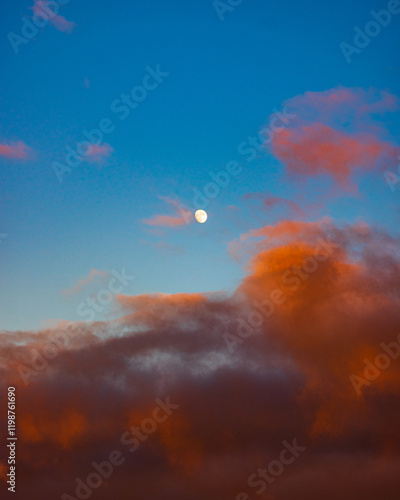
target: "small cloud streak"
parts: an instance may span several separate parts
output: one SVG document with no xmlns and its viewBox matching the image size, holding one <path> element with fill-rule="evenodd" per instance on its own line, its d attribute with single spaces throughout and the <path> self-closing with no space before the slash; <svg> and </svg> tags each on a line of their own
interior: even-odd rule
<svg viewBox="0 0 400 500">
<path fill-rule="evenodd" d="M 85 160 L 90 163 L 96 163 L 102 165 L 106 162 L 107 158 L 111 156 L 114 150 L 110 144 L 106 143 L 101 145 L 92 145 L 90 150 L 86 156 Z"/>
<path fill-rule="evenodd" d="M 6 143 L 0 143 L 0 157 L 3 157 L 11 159 L 18 159 L 25 160 L 29 158 L 31 151 L 29 147 L 22 141 L 12 142 L 8 144 Z"/>
<path fill-rule="evenodd" d="M 143 222 L 148 225 L 152 226 L 175 227 L 184 225 L 185 223 L 184 219 L 182 217 L 178 216 L 155 215 L 150 219 L 144 219 Z"/>
<path fill-rule="evenodd" d="M 87 286 L 93 282 L 97 277 L 101 277 L 103 278 L 107 276 L 107 274 L 103 272 L 96 269 L 91 269 L 91 270 L 88 275 L 78 280 L 77 284 L 72 288 L 67 290 L 65 290 L 61 293 L 66 297 L 77 294 L 80 292 Z"/>
<path fill-rule="evenodd" d="M 400 108 L 400 101 L 398 97 L 386 91 L 382 91 L 374 89 L 365 90 L 361 88 L 345 88 L 340 86 L 335 88 L 319 92 L 307 92 L 289 99 L 285 103 L 287 107 L 298 115 L 303 122 L 311 122 L 320 121 L 332 125 L 355 125 L 359 128 L 365 129 L 369 126 L 381 116 L 387 113 L 398 111 Z"/>
<path fill-rule="evenodd" d="M 175 207 L 176 215 L 155 215 L 149 219 L 143 219 L 142 222 L 147 225 L 152 226 L 171 227 L 178 227 L 189 223 L 193 221 L 193 213 L 183 207 L 178 201 L 167 197 L 160 196 L 159 198 L 166 202 L 166 203 Z"/>
<path fill-rule="evenodd" d="M 48 18 L 50 23 L 58 30 L 64 32 L 71 33 L 76 24 L 72 22 L 65 19 L 67 18 L 60 15 L 53 13 L 48 6 L 49 2 L 42 0 L 35 0 L 33 7 L 32 6 L 34 15 L 44 15 Z"/>
</svg>

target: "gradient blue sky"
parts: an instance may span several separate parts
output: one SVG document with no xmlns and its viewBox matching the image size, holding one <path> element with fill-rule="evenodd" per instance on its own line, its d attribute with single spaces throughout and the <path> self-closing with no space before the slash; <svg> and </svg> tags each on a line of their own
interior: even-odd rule
<svg viewBox="0 0 400 500">
<path fill-rule="evenodd" d="M 400 14 L 348 65 L 338 45 L 342 42 L 352 43 L 355 25 L 362 27 L 372 19 L 368 11 L 385 7 L 388 2 L 360 1 L 312 2 L 245 0 L 221 22 L 211 1 L 188 2 L 168 1 L 70 2 L 60 8 L 60 14 L 76 25 L 70 34 L 47 25 L 15 55 L 6 34 L 21 32 L 22 16 L 31 16 L 33 0 L 4 3 L 0 24 L 3 77 L 0 82 L 1 143 L 23 141 L 34 153 L 26 162 L 0 156 L 1 190 L 0 232 L 9 235 L 0 245 L 2 329 L 37 329 L 51 319 L 78 319 L 76 308 L 86 295 L 65 299 L 61 291 L 71 288 L 93 268 L 108 272 L 124 268 L 136 278 L 124 293 L 233 291 L 243 275 L 242 265 L 228 254 L 228 244 L 242 233 L 276 220 L 272 213 L 243 204 L 243 195 L 252 192 L 268 192 L 292 199 L 300 196 L 310 203 L 324 200 L 323 181 L 308 181 L 301 189 L 285 181 L 283 166 L 267 151 L 249 164 L 238 152 L 238 145 L 265 125 L 270 114 L 286 100 L 308 91 L 324 91 L 338 86 L 374 88 L 400 95 L 400 62 L 395 52 L 399 46 Z M 338 221 L 366 220 L 397 232 L 399 192 L 391 193 L 382 175 L 363 177 L 357 199 L 348 195 L 327 199 L 317 217 L 328 214 Z M 209 170 L 221 171 L 229 160 L 238 160 L 244 169 L 206 208 L 210 218 L 205 225 L 193 224 L 153 231 L 142 221 L 158 214 L 174 215 L 173 208 L 158 197 L 174 198 L 190 206 L 194 188 L 202 189 L 210 179 Z M 67 147 L 83 141 L 82 130 L 97 127 L 102 118 L 111 118 L 117 127 L 106 139 L 115 152 L 103 165 L 83 163 L 59 184 L 52 168 L 52 161 L 62 161 Z M 143 80 L 146 66 L 157 67 L 171 74 L 122 122 L 110 110 L 111 103 Z M 385 124 L 394 141 L 400 135 L 399 113 L 393 113 Z"/>
</svg>

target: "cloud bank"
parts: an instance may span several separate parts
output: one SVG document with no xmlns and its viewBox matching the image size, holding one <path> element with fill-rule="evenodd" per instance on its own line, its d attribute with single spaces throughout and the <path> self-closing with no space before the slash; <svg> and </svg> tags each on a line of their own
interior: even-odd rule
<svg viewBox="0 0 400 500">
<path fill-rule="evenodd" d="M 61 498 L 64 493 L 76 498 L 77 476 L 84 481 L 93 470 L 91 463 L 106 460 L 112 450 L 119 450 L 126 461 L 93 493 L 93 499 L 132 498 L 132 493 L 145 500 L 185 498 L 189 500 L 236 499 L 240 493 L 257 499 L 256 488 L 248 484 L 249 476 L 279 455 L 284 439 L 307 448 L 266 490 L 270 499 L 301 500 L 352 498 L 356 500 L 395 499 L 398 491 L 400 363 L 395 361 L 356 393 L 351 374 L 365 378 L 365 359 L 374 360 L 382 345 L 394 342 L 400 331 L 400 241 L 377 228 L 362 223 L 339 227 L 327 218 L 316 222 L 283 221 L 242 235 L 241 242 L 252 255 L 247 275 L 233 294 L 192 294 L 119 296 L 120 317 L 110 322 L 68 324 L 38 332 L 3 332 L 0 336 L 2 390 L 11 384 L 17 388 L 18 420 L 18 455 L 20 486 L 15 498 Z M 153 413 L 158 398 L 164 401 L 168 398 L 180 407 L 131 453 L 121 441 L 121 435 Z M 53 343 L 58 349 L 42 370 L 40 359 Z M 68 342 L 60 335 L 61 327 L 67 332 Z M 33 372 L 21 370 L 22 364 Z"/>
</svg>

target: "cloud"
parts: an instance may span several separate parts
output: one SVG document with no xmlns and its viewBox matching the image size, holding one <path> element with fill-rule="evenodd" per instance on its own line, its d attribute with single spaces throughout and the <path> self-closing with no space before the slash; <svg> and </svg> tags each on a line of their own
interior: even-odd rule
<svg viewBox="0 0 400 500">
<path fill-rule="evenodd" d="M 151 219 L 143 219 L 143 222 L 148 225 L 153 226 L 174 227 L 181 226 L 185 224 L 185 220 L 182 217 L 178 216 L 154 215 Z"/>
<path fill-rule="evenodd" d="M 62 16 L 54 13 L 49 6 L 49 2 L 45 0 L 34 0 L 33 11 L 34 15 L 44 15 L 48 18 L 50 23 L 58 30 L 64 32 L 71 33 L 74 27 L 75 27 L 75 23 L 68 21 Z"/>
<path fill-rule="evenodd" d="M 127 461 L 95 492 L 98 499 L 130 498 L 133 489 L 144 500 L 185 498 L 189 500 L 208 498 L 233 499 L 242 491 L 255 498 L 256 490 L 247 484 L 248 476 L 278 456 L 284 440 L 297 442 L 308 449 L 267 488 L 271 498 L 317 500 L 328 490 L 332 499 L 341 496 L 358 500 L 395 497 L 398 490 L 398 423 L 400 415 L 400 367 L 398 359 L 357 395 L 349 379 L 351 373 L 363 374 L 365 358 L 373 360 L 381 350 L 380 344 L 394 342 L 400 331 L 400 241 L 379 228 L 362 223 L 338 227 L 329 218 L 314 222 L 286 221 L 249 231 L 239 244 L 246 245 L 253 251 L 247 274 L 233 294 L 152 294 L 117 297 L 122 309 L 120 318 L 107 322 L 65 324 L 69 343 L 58 342 L 58 353 L 43 367 L 39 361 L 62 326 L 37 332 L 0 332 L 0 371 L 2 388 L 17 386 L 18 420 L 18 495 L 22 498 L 60 498 L 64 492 L 75 497 L 76 476 L 84 480 L 93 471 L 92 462 L 104 462 L 112 450 L 119 449 Z M 121 434 L 150 416 L 156 398 L 168 398 L 181 406 L 131 453 L 120 441 Z M 41 368 L 25 387 L 19 373 L 21 365 L 32 366 L 32 362 Z M 227 347 L 226 333 L 240 338 L 232 353 Z M 0 414 L 0 425 L 6 426 L 5 413 Z"/>
<path fill-rule="evenodd" d="M 351 176 L 356 169 L 368 170 L 382 168 L 384 161 L 395 161 L 399 153 L 400 149 L 380 140 L 369 134 L 347 134 L 320 123 L 295 129 L 286 129 L 274 135 L 272 143 L 272 153 L 287 166 L 287 170 L 290 175 L 295 175 L 304 178 L 316 176 L 322 174 L 328 174 L 334 178 L 343 189 L 351 189 Z"/>
<path fill-rule="evenodd" d="M 31 154 L 31 150 L 25 143 L 21 141 L 6 143 L 0 143 L 0 156 L 11 159 L 19 159 L 24 160 L 28 159 Z"/>
<path fill-rule="evenodd" d="M 286 128 L 273 135 L 270 146 L 266 145 L 276 157 L 286 165 L 288 174 L 297 178 L 305 179 L 323 174 L 329 176 L 344 189 L 350 191 L 355 189 L 352 179 L 358 174 L 368 171 L 381 169 L 389 164 L 395 165 L 400 149 L 390 137 L 383 121 L 386 114 L 400 110 L 399 98 L 388 92 L 373 89 L 365 90 L 356 88 L 352 89 L 340 87 L 321 92 L 308 92 L 290 99 L 283 104 L 295 117 Z"/>
<path fill-rule="evenodd" d="M 176 215 L 155 215 L 149 219 L 143 219 L 143 223 L 150 226 L 173 227 L 178 227 L 193 222 L 193 214 L 188 210 L 181 204 L 176 200 L 166 197 L 158 197 L 175 208 Z"/>
<path fill-rule="evenodd" d="M 303 123 L 309 123 L 321 122 L 333 126 L 341 127 L 345 126 L 349 129 L 366 130 L 379 128 L 383 131 L 385 128 L 381 119 L 388 113 L 399 111 L 400 107 L 400 98 L 387 91 L 383 91 L 371 88 L 367 90 L 360 88 L 347 88 L 339 86 L 335 88 L 319 92 L 307 92 L 289 99 L 284 103 L 289 110 L 297 115 L 299 121 Z"/>
<path fill-rule="evenodd" d="M 66 290 L 62 292 L 64 296 L 67 296 L 74 295 L 80 292 L 87 286 L 93 282 L 97 277 L 99 277 L 103 278 L 107 276 L 107 273 L 105 273 L 96 269 L 91 269 L 88 275 L 78 280 L 78 281 L 74 287 L 70 289 Z"/>
<path fill-rule="evenodd" d="M 105 143 L 101 145 L 92 145 L 89 151 L 84 158 L 86 162 L 92 163 L 96 163 L 101 165 L 105 164 L 107 159 L 111 156 L 114 150 L 108 143 Z"/>
<path fill-rule="evenodd" d="M 56 15 L 52 18 L 50 18 L 50 21 L 56 29 L 60 31 L 65 32 L 71 33 L 74 27 L 75 27 L 75 23 L 68 21 L 62 16 L 58 15 Z"/>
</svg>

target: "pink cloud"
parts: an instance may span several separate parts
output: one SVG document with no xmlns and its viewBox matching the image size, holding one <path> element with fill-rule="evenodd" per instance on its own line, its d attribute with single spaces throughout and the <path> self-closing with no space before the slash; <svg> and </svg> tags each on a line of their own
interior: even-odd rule
<svg viewBox="0 0 400 500">
<path fill-rule="evenodd" d="M 159 197 L 168 204 L 175 207 L 176 215 L 156 215 L 149 219 L 143 219 L 143 223 L 144 223 L 150 226 L 177 227 L 181 226 L 188 223 L 192 222 L 193 218 L 192 212 L 186 209 L 177 201 L 173 199 L 167 197 L 163 197 Z"/>
<path fill-rule="evenodd" d="M 350 177 L 354 170 L 358 168 L 366 170 L 370 170 L 378 166 L 385 159 L 396 160 L 399 149 L 386 142 L 381 141 L 371 134 L 363 133 L 351 135 L 334 129 L 321 123 L 316 123 L 312 125 L 300 127 L 296 129 L 286 129 L 274 135 L 272 142 L 272 153 L 286 165 L 289 174 L 293 174 L 312 177 L 321 174 L 331 175 L 344 189 L 351 189 Z"/>
<path fill-rule="evenodd" d="M 379 116 L 389 112 L 394 112 L 400 110 L 400 101 L 398 97 L 386 91 L 382 91 L 375 89 L 350 88 L 338 87 L 329 90 L 318 92 L 307 92 L 289 99 L 285 103 L 289 111 L 296 114 L 300 122 L 304 123 L 317 121 L 332 125 L 336 125 L 366 129 L 371 127 L 372 123 L 372 117 L 375 121 Z M 375 123 L 374 128 L 379 124 Z"/>
<path fill-rule="evenodd" d="M 90 150 L 85 158 L 87 162 L 92 163 L 104 164 L 107 158 L 109 158 L 114 151 L 114 149 L 107 143 L 101 145 L 92 145 Z"/>
<path fill-rule="evenodd" d="M 25 160 L 29 157 L 30 153 L 30 148 L 26 144 L 21 141 L 16 142 L 8 143 L 0 143 L 0 155 L 6 158 L 15 159 L 20 159 Z"/>
<path fill-rule="evenodd" d="M 57 15 L 50 19 L 50 21 L 54 26 L 59 31 L 71 33 L 75 25 L 75 23 L 68 21 L 62 16 Z"/>
<path fill-rule="evenodd" d="M 386 114 L 400 110 L 400 99 L 386 90 L 339 87 L 319 92 L 307 92 L 284 101 L 284 110 L 295 116 L 286 127 L 273 135 L 271 143 L 265 145 L 287 168 L 287 173 L 292 176 L 296 175 L 299 180 L 324 174 L 332 177 L 341 188 L 350 191 L 357 191 L 351 181 L 356 172 L 371 171 L 397 163 L 397 159 L 400 149 L 390 136 L 383 119 Z"/>
<path fill-rule="evenodd" d="M 320 123 L 316 123 L 309 126 L 304 126 L 297 129 L 286 129 L 274 135 L 272 142 L 272 153 L 286 165 L 289 174 L 293 174 L 313 177 L 322 174 L 329 174 L 345 189 L 351 189 L 350 177 L 355 169 L 370 170 L 378 166 L 385 159 L 396 160 L 399 149 L 386 142 L 381 141 L 372 135 L 364 133 L 355 135 L 347 134 Z"/>
<path fill-rule="evenodd" d="M 34 0 L 33 11 L 34 15 L 44 15 L 48 18 L 50 23 L 59 31 L 71 33 L 75 25 L 75 23 L 67 20 L 62 16 L 55 13 L 48 6 L 48 2 L 44 0 Z"/>
<path fill-rule="evenodd" d="M 159 226 L 172 227 L 181 226 L 185 224 L 185 222 L 183 218 L 179 216 L 156 215 L 149 219 L 144 219 L 143 222 L 148 225 L 153 226 Z"/>
</svg>

